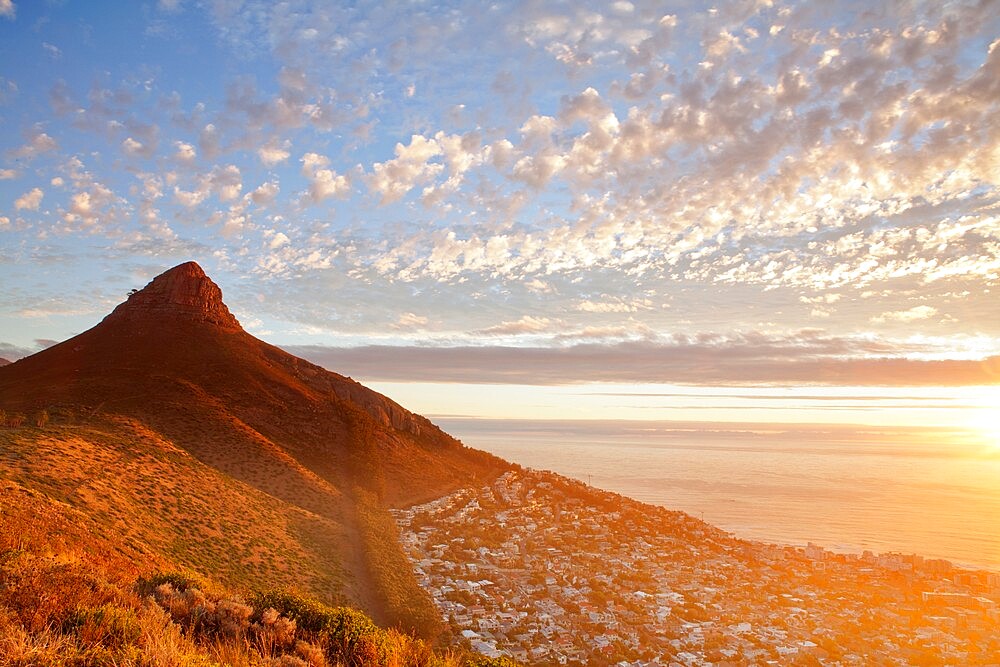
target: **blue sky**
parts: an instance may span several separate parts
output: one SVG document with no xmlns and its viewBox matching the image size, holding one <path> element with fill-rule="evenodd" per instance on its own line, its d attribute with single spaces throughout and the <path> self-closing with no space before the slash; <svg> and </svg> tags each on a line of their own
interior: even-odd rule
<svg viewBox="0 0 1000 667">
<path fill-rule="evenodd" d="M 600 381 L 681 384 L 977 385 L 998 382 L 1000 247 L 1000 4 L 987 2 L 666 2 L 332 3 L 237 0 L 96 3 L 0 1 L 0 357 L 16 358 L 90 327 L 135 288 L 176 263 L 194 259 L 223 287 L 227 302 L 249 332 L 369 381 L 544 384 Z"/>
</svg>

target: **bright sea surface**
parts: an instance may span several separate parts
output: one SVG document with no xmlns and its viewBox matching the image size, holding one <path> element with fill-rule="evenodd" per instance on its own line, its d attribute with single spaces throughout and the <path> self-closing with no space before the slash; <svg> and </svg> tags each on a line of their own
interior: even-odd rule
<svg viewBox="0 0 1000 667">
<path fill-rule="evenodd" d="M 974 432 L 951 429 L 918 429 L 825 425 L 623 421 L 514 421 L 441 417 L 434 421 L 466 444 L 528 467 L 549 470 L 643 501 L 682 510 L 744 538 L 795 545 L 814 542 L 837 552 L 892 551 L 948 559 L 957 564 L 1000 570 L 1000 449 Z"/>
</svg>

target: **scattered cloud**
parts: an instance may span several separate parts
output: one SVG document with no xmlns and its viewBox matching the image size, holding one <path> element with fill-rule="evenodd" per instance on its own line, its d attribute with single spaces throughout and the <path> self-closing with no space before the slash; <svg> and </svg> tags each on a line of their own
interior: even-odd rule
<svg viewBox="0 0 1000 667">
<path fill-rule="evenodd" d="M 515 321 L 507 321 L 473 332 L 477 335 L 486 336 L 505 336 L 535 333 L 550 331 L 553 327 L 558 325 L 558 322 L 546 317 L 536 317 L 527 315 Z"/>
<path fill-rule="evenodd" d="M 25 193 L 15 200 L 14 204 L 15 210 L 24 210 L 37 211 L 44 196 L 44 192 L 39 188 L 36 187 Z"/>
<path fill-rule="evenodd" d="M 185 163 L 191 163 L 196 159 L 197 155 L 195 147 L 189 143 L 177 141 L 174 144 L 176 150 L 174 157 L 177 161 Z"/>
<path fill-rule="evenodd" d="M 347 176 L 339 174 L 327 167 L 330 163 L 329 158 L 316 153 L 310 152 L 303 155 L 301 159 L 302 165 L 302 175 L 309 180 L 308 197 L 314 203 L 319 203 L 331 197 L 340 198 L 347 196 L 351 190 L 351 183 Z"/>
<path fill-rule="evenodd" d="M 285 161 L 289 158 L 290 154 L 289 150 L 291 145 L 289 141 L 281 142 L 272 139 L 272 140 L 258 148 L 258 156 L 263 164 L 270 167 L 281 163 Z"/>
<path fill-rule="evenodd" d="M 872 318 L 872 322 L 881 323 L 892 321 L 907 323 L 919 320 L 924 320 L 935 316 L 939 311 L 935 308 L 927 305 L 923 305 L 904 310 L 885 312 L 877 316 Z"/>
<path fill-rule="evenodd" d="M 370 190 L 379 196 L 381 203 L 386 204 L 396 201 L 404 196 L 417 185 L 431 179 L 444 169 L 443 164 L 430 162 L 431 159 L 441 155 L 442 150 L 437 140 L 418 135 L 413 135 L 408 145 L 396 143 L 394 159 L 372 165 L 371 174 L 366 178 Z"/>
<path fill-rule="evenodd" d="M 25 132 L 26 143 L 19 148 L 12 151 L 11 154 L 15 159 L 22 159 L 31 160 L 42 154 L 54 151 L 58 149 L 58 144 L 54 139 L 36 125 Z"/>
<path fill-rule="evenodd" d="M 848 3 L 825 10 L 783 0 L 678 6 L 671 15 L 639 2 L 515 3 L 504 11 L 435 4 L 212 2 L 157 1 L 149 19 L 166 48 L 149 50 L 125 73 L 87 59 L 80 40 L 100 41 L 108 25 L 77 35 L 75 9 L 52 14 L 49 27 L 10 25 L 11 50 L 68 56 L 39 63 L 39 77 L 0 78 L 0 105 L 10 128 L 0 156 L 0 180 L 8 205 L 0 217 L 4 235 L 1 267 L 44 283 L 23 249 L 47 247 L 83 262 L 84 248 L 100 247 L 127 264 L 144 255 L 208 248 L 226 273 L 245 277 L 247 291 L 287 295 L 269 314 L 268 327 L 280 336 L 302 324 L 336 336 L 372 337 L 391 327 L 403 339 L 505 342 L 600 352 L 628 342 L 672 360 L 670 336 L 702 326 L 790 332 L 811 321 L 843 336 L 908 326 L 930 336 L 1000 335 L 994 304 L 1000 273 L 1000 4 L 987 2 L 899 3 L 881 14 Z M 185 53 L 212 51 L 193 86 Z M 839 358 L 799 360 L 821 373 L 847 368 Z M 0 0 L 0 15 L 15 19 L 15 2 Z M 747 346 L 730 333 L 735 350 Z"/>
<path fill-rule="evenodd" d="M 595 300 L 587 299 L 579 302 L 576 307 L 579 311 L 593 313 L 633 313 L 643 310 L 649 310 L 653 308 L 653 302 L 647 298 L 626 299 L 618 298 L 606 298 L 599 300 Z"/>
<path fill-rule="evenodd" d="M 49 57 L 54 60 L 59 60 L 62 56 L 62 52 L 60 48 L 52 44 L 47 42 L 43 42 L 42 45 L 43 48 Z"/>
<path fill-rule="evenodd" d="M 283 232 L 277 232 L 272 236 L 268 246 L 272 251 L 287 245 L 290 243 L 290 239 Z"/>
<path fill-rule="evenodd" d="M 259 206 L 265 206 L 273 202 L 276 198 L 280 190 L 278 182 L 270 181 L 262 184 L 252 191 L 249 196 L 254 203 Z"/>
<path fill-rule="evenodd" d="M 396 322 L 391 325 L 393 329 L 400 331 L 415 331 L 424 329 L 429 323 L 429 318 L 415 314 L 411 312 L 405 312 L 399 316 Z"/>
</svg>

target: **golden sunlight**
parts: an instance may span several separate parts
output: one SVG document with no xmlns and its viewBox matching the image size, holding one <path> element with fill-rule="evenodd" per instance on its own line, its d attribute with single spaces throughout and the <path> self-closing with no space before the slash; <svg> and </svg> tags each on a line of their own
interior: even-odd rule
<svg viewBox="0 0 1000 667">
<path fill-rule="evenodd" d="M 982 434 L 987 444 L 993 448 L 1000 449 L 1000 387 L 983 387 L 981 396 L 977 397 L 976 404 L 970 416 L 970 426 Z"/>
</svg>

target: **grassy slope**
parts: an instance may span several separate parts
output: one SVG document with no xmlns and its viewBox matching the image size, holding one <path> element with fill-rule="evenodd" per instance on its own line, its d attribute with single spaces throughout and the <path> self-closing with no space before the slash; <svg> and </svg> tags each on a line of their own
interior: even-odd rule
<svg viewBox="0 0 1000 667">
<path fill-rule="evenodd" d="M 56 503 L 52 507 L 73 509 L 76 523 L 83 517 L 88 531 L 66 535 L 74 549 L 84 549 L 95 536 L 111 536 L 141 556 L 137 561 L 188 568 L 234 588 L 278 586 L 295 588 L 330 603 L 342 602 L 347 579 L 338 556 L 345 534 L 339 521 L 269 495 L 204 464 L 139 422 L 109 416 L 78 426 L 51 424 L 43 428 L 0 429 L 0 480 L 37 491 Z"/>
<path fill-rule="evenodd" d="M 335 667 L 341 665 L 382 665 L 389 667 L 503 667 L 512 663 L 431 650 L 429 644 L 397 632 L 378 628 L 364 615 L 350 608 L 334 608 L 304 596 L 283 592 L 246 590 L 239 596 L 209 580 L 186 574 L 156 571 L 167 566 L 163 559 L 111 534 L 104 533 L 92 517 L 38 490 L 31 490 L 7 479 L 0 488 L 0 667 L 56 666 L 177 667 L 231 665 L 238 667 Z"/>
</svg>

